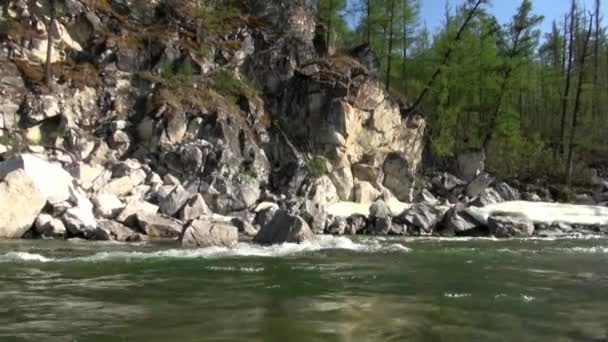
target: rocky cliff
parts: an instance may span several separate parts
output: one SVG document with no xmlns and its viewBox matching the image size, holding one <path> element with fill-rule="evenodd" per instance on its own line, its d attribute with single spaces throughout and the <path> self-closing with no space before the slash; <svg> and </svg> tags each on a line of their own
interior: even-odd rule
<svg viewBox="0 0 608 342">
<path fill-rule="evenodd" d="M 56 24 L 49 30 L 51 10 L 47 1 L 8 0 L 3 3 L 0 27 L 0 153 L 8 161 L 25 152 L 61 165 L 75 178 L 71 196 L 55 203 L 49 202 L 34 214 L 47 215 L 40 226 L 67 225 L 67 236 L 92 236 L 79 226 L 120 232 L 115 223 L 148 234 L 177 232 L 202 216 L 242 217 L 247 225 L 261 202 L 272 202 L 300 213 L 317 233 L 326 230 L 326 221 L 318 221 L 329 205 L 339 201 L 373 202 L 377 199 L 411 201 L 422 151 L 425 122 L 423 117 L 402 115 L 400 105 L 383 90 L 368 59 L 346 52 L 328 55 L 328 48 L 315 38 L 318 26 L 314 15 L 302 0 L 221 1 L 215 8 L 196 6 L 196 0 L 56 0 Z M 110 220 L 98 225 L 74 223 L 79 204 L 90 202 L 98 220 Z M 53 36 L 51 88 L 45 80 L 44 66 L 48 34 Z M 13 180 L 30 186 L 43 176 L 30 174 L 30 180 Z M 23 234 L 24 224 L 20 222 L 16 236 Z M 140 214 L 151 207 L 151 215 Z M 73 195 L 81 189 L 87 194 Z"/>
</svg>

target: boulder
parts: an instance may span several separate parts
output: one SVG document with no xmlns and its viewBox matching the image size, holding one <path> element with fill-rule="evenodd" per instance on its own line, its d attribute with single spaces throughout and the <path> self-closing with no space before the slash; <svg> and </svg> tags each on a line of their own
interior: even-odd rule
<svg viewBox="0 0 608 342">
<path fill-rule="evenodd" d="M 43 192 L 41 192 L 34 181 L 24 169 L 17 169 L 4 176 L 4 180 L 0 185 L 0 238 L 9 239 L 21 238 L 32 226 L 44 207 L 46 202 L 46 198 Z"/>
<path fill-rule="evenodd" d="M 137 197 L 130 197 L 126 199 L 126 205 L 125 207 L 116 218 L 116 222 L 117 221 L 124 224 L 129 227 L 133 228 L 137 228 L 137 219 L 136 215 L 139 213 L 156 214 L 158 211 L 158 206 L 143 200 Z"/>
<path fill-rule="evenodd" d="M 309 196 L 312 201 L 316 203 L 320 203 L 326 205 L 330 205 L 338 202 L 339 198 L 336 187 L 334 185 L 328 175 L 324 175 L 315 179 L 312 184 L 311 189 Z"/>
<path fill-rule="evenodd" d="M 383 166 L 384 176 L 383 185 L 393 193 L 400 201 L 407 202 L 412 202 L 413 198 L 414 177 L 411 166 L 404 157 L 397 153 L 392 153 L 387 156 Z"/>
<path fill-rule="evenodd" d="M 513 188 L 506 183 L 505 182 L 501 182 L 494 187 L 496 191 L 501 198 L 506 201 L 518 201 L 522 198 L 518 190 Z"/>
<path fill-rule="evenodd" d="M 484 207 L 493 204 L 504 202 L 504 200 L 495 189 L 491 188 L 488 188 L 484 190 L 472 204 L 473 205 L 479 207 Z"/>
<path fill-rule="evenodd" d="M 237 227 L 239 234 L 241 234 L 245 236 L 253 238 L 257 233 L 258 232 L 252 224 L 243 218 L 236 217 L 231 219 L 231 224 Z"/>
<path fill-rule="evenodd" d="M 446 212 L 444 219 L 442 223 L 442 227 L 444 232 L 452 233 L 456 234 L 470 231 L 481 226 L 477 221 L 463 211 L 463 208 L 453 207 Z"/>
<path fill-rule="evenodd" d="M 347 222 L 346 218 L 340 217 L 336 217 L 331 224 L 329 224 L 326 230 L 327 234 L 334 235 L 344 235 L 346 231 L 347 226 Z"/>
<path fill-rule="evenodd" d="M 314 202 L 310 200 L 305 200 L 299 205 L 298 209 L 300 217 L 304 219 L 308 224 L 312 230 L 316 234 L 322 234 L 325 230 L 327 223 L 327 211 L 324 205 Z"/>
<path fill-rule="evenodd" d="M 271 221 L 260 229 L 259 233 L 254 237 L 254 242 L 262 244 L 298 243 L 313 240 L 315 239 L 315 235 L 306 222 L 299 216 L 289 214 L 286 210 L 278 210 Z"/>
<path fill-rule="evenodd" d="M 35 227 L 36 233 L 46 238 L 64 238 L 66 235 L 66 230 L 65 226 L 61 220 L 57 219 L 50 215 L 42 213 L 36 219 L 35 223 Z"/>
<path fill-rule="evenodd" d="M 72 236 L 86 237 L 91 235 L 97 228 L 97 221 L 91 221 L 90 218 L 91 213 L 84 209 L 79 207 L 74 207 L 69 209 L 63 214 L 61 218 L 67 229 Z"/>
<path fill-rule="evenodd" d="M 431 233 L 438 223 L 442 221 L 446 213 L 449 209 L 448 207 L 426 204 L 427 203 L 414 204 L 408 211 L 401 215 L 401 218 L 423 231 L 427 233 Z"/>
<path fill-rule="evenodd" d="M 175 216 L 186 204 L 192 196 L 189 192 L 180 185 L 176 185 L 173 190 L 165 196 L 159 196 L 159 207 L 161 212 L 167 215 L 171 216 Z"/>
<path fill-rule="evenodd" d="M 263 227 L 269 223 L 279 209 L 279 206 L 275 203 L 267 202 L 263 202 L 258 205 L 254 211 L 255 212 L 254 225 L 259 227 Z"/>
<path fill-rule="evenodd" d="M 104 167 L 100 165 L 95 164 L 91 164 L 80 162 L 76 170 L 76 176 L 80 184 L 83 189 L 88 190 L 93 189 L 93 185 L 98 178 L 103 177 L 104 171 L 106 171 Z M 111 173 L 106 174 L 106 183 L 111 178 Z M 97 188 L 93 190 L 98 190 Z"/>
<path fill-rule="evenodd" d="M 208 207 L 204 200 L 203 195 L 197 194 L 189 200 L 181 210 L 179 215 L 180 219 L 184 222 L 189 222 L 197 219 L 202 216 L 207 216 L 212 214 L 211 210 Z"/>
<path fill-rule="evenodd" d="M 94 206 L 94 211 L 97 216 L 108 219 L 112 219 L 116 217 L 125 207 L 125 205 L 117 196 L 110 193 L 101 193 L 94 196 L 92 202 Z"/>
<path fill-rule="evenodd" d="M 459 177 L 466 181 L 471 181 L 480 174 L 484 172 L 485 168 L 485 154 L 483 150 L 475 149 L 472 149 L 461 152 L 458 156 L 457 159 L 457 165 L 458 173 Z"/>
<path fill-rule="evenodd" d="M 370 183 L 366 181 L 362 181 L 364 182 L 359 182 L 354 185 L 353 191 L 354 201 L 358 203 L 372 203 L 380 197 L 381 193 Z"/>
<path fill-rule="evenodd" d="M 488 226 L 491 234 L 498 238 L 527 237 L 532 236 L 535 228 L 533 222 L 522 216 L 511 216 L 493 215 L 488 218 Z"/>
<path fill-rule="evenodd" d="M 416 202 L 421 202 L 429 204 L 436 204 L 439 202 L 437 198 L 428 190 L 427 189 L 423 189 L 417 196 L 416 198 Z"/>
<path fill-rule="evenodd" d="M 23 154 L 14 159 L 0 163 L 0 180 L 10 173 L 16 170 L 23 170 L 28 177 L 38 190 L 45 200 L 52 204 L 65 201 L 70 197 L 70 190 L 73 185 L 73 179 L 71 175 L 60 166 L 54 163 L 49 162 L 29 154 Z"/>
<path fill-rule="evenodd" d="M 111 194 L 119 197 L 123 197 L 131 193 L 135 185 L 131 177 L 127 176 L 122 177 L 113 179 L 102 188 L 100 192 Z"/>
<path fill-rule="evenodd" d="M 232 248 L 238 244 L 238 228 L 229 223 L 223 222 L 214 222 L 213 220 L 206 218 L 193 221 L 190 225 L 185 228 L 179 238 L 180 245 L 183 247 L 211 247 L 215 246 Z"/>
<path fill-rule="evenodd" d="M 334 170 L 329 176 L 333 183 L 336 189 L 339 198 L 344 201 L 348 201 L 351 199 L 354 182 L 351 170 L 349 167 L 342 167 Z"/>
<path fill-rule="evenodd" d="M 183 227 L 182 222 L 176 219 L 160 214 L 147 213 L 144 212 L 136 214 L 137 221 L 141 230 L 150 237 L 157 238 L 176 238 L 182 233 Z"/>
<path fill-rule="evenodd" d="M 140 234 L 118 222 L 110 220 L 102 220 L 98 222 L 98 227 L 103 230 L 109 233 L 113 240 L 124 242 L 135 242 L 143 240 Z"/>
<path fill-rule="evenodd" d="M 474 198 L 480 194 L 493 183 L 494 179 L 493 177 L 486 173 L 482 173 L 477 176 L 466 186 L 465 193 L 469 198 Z"/>
<path fill-rule="evenodd" d="M 377 235 L 385 235 L 389 233 L 391 229 L 392 223 L 392 213 L 388 205 L 382 200 L 378 200 L 372 204 L 369 210 L 370 212 L 370 218 L 369 225 L 367 228 L 370 233 Z"/>
</svg>

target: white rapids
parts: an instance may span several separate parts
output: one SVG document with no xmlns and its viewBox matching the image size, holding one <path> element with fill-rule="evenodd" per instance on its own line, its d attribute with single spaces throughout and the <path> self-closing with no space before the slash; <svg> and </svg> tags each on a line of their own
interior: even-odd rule
<svg viewBox="0 0 608 342">
<path fill-rule="evenodd" d="M 481 208 L 469 207 L 465 211 L 481 223 L 486 224 L 489 217 L 494 214 L 512 214 L 525 217 L 535 223 L 543 223 L 547 224 L 560 223 L 586 225 L 608 225 L 608 207 L 580 205 L 552 203 L 539 202 L 511 201 L 486 206 Z"/>
</svg>

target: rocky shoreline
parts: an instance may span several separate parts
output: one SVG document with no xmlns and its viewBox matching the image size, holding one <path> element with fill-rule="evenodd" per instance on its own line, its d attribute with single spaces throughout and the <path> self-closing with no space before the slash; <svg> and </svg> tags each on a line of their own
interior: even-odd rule
<svg viewBox="0 0 608 342">
<path fill-rule="evenodd" d="M 304 1 L 252 0 L 228 13 L 213 13 L 231 23 L 209 37 L 197 37 L 194 2 L 163 0 L 138 3 L 75 0 L 60 2 L 54 30 L 48 29 L 49 4 L 10 0 L 2 8 L 0 36 L 0 238 L 81 238 L 93 240 L 139 241 L 149 239 L 177 239 L 183 247 L 232 246 L 243 240 L 264 244 L 307 241 L 316 235 L 483 236 L 509 237 L 607 235 L 608 182 L 594 174 L 595 193 L 574 199 L 586 207 L 538 207 L 557 217 L 537 217 L 520 208 L 527 206 L 516 201 L 553 202 L 561 196 L 548 188 L 497 181 L 485 171 L 483 152 L 470 150 L 457 157 L 453 173 L 428 171 L 423 162 L 426 122 L 422 114 L 406 112 L 407 104 L 390 96 L 377 79 L 378 59 L 365 44 L 350 51 L 334 52 L 319 47 L 316 17 Z M 50 88 L 43 72 L 49 31 L 54 36 L 51 57 L 53 75 Z M 559 216 L 570 210 L 588 213 L 587 217 Z M 501 204 L 519 203 L 505 211 Z"/>
<path fill-rule="evenodd" d="M 473 198 L 463 197 L 459 203 L 450 204 L 446 198 L 436 198 L 427 188 L 420 193 L 423 201 L 412 204 L 401 203 L 393 197 L 376 199 L 373 203 L 340 202 L 327 177 L 316 178 L 311 184 L 309 196 L 289 198 L 267 194 L 251 209 L 228 215 L 213 213 L 205 199 L 210 194 L 196 192 L 169 174 L 163 177 L 133 159 L 115 163 L 112 168 L 95 168 L 82 164 L 71 174 L 56 163 L 50 162 L 31 154 L 22 154 L 18 158 L 0 163 L 0 234 L 2 238 L 72 238 L 134 242 L 153 239 L 177 239 L 182 247 L 236 246 L 239 241 L 251 241 L 261 244 L 292 242 L 298 243 L 315 239 L 315 234 L 429 237 L 492 236 L 499 238 L 551 237 L 562 238 L 608 235 L 608 206 L 569 205 L 520 201 L 519 191 L 502 182 L 493 187 L 488 185 Z M 431 190 L 458 192 L 451 184 L 465 184 L 452 175 L 444 173 L 437 175 L 429 186 Z M 477 192 L 480 182 L 474 180 L 466 185 L 463 193 Z M 537 213 L 533 218 L 522 209 L 530 206 Z M 539 213 L 552 207 L 554 211 L 547 216 Z M 485 173 L 479 177 L 489 178 Z"/>
</svg>

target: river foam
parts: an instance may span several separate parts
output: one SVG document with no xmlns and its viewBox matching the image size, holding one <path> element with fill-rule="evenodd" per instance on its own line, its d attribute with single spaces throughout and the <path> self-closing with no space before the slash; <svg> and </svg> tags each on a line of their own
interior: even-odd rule
<svg viewBox="0 0 608 342">
<path fill-rule="evenodd" d="M 239 243 L 236 248 L 213 247 L 194 249 L 169 249 L 153 251 L 105 251 L 86 256 L 72 257 L 52 257 L 30 252 L 10 252 L 0 255 L 0 263 L 20 261 L 25 262 L 93 262 L 123 260 L 158 259 L 193 259 L 202 258 L 206 259 L 234 257 L 283 257 L 327 250 L 344 250 L 363 253 L 386 252 L 410 252 L 409 248 L 399 243 L 385 244 L 372 240 L 357 242 L 345 237 L 320 236 L 318 239 L 300 244 L 290 243 L 268 246 L 264 246 L 247 243 Z"/>
</svg>

